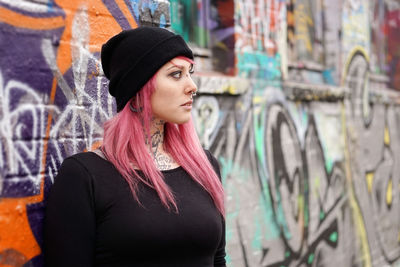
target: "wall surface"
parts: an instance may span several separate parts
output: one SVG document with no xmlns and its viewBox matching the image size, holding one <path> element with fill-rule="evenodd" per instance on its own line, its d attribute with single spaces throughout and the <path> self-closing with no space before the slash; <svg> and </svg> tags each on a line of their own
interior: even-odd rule
<svg viewBox="0 0 400 267">
<path fill-rule="evenodd" d="M 112 35 L 124 29 L 145 25 L 168 27 L 183 35 L 196 54 L 196 73 L 194 78 L 199 88 L 193 115 L 201 142 L 219 159 L 226 196 L 227 216 L 227 260 L 230 267 L 259 266 L 400 266 L 400 2 L 393 0 L 192 0 L 0 0 L 0 266 L 43 266 L 41 246 L 43 213 L 47 195 L 62 160 L 69 155 L 99 147 L 102 134 L 102 123 L 115 114 L 115 105 L 107 90 L 107 79 L 103 76 L 99 59 L 100 46 Z"/>
</svg>

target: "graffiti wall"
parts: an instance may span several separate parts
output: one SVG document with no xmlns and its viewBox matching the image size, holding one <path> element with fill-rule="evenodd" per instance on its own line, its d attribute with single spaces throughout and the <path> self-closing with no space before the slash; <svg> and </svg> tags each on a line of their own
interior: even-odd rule
<svg viewBox="0 0 400 267">
<path fill-rule="evenodd" d="M 115 113 L 115 106 L 107 91 L 107 82 L 101 71 L 99 56 L 101 46 L 108 38 L 124 29 L 134 28 L 138 25 L 155 25 L 166 26 L 170 20 L 169 4 L 165 1 L 73 0 L 14 1 L 0 0 L 0 174 L 0 266 L 42 266 L 43 262 L 41 251 L 42 239 L 42 224 L 45 199 L 60 163 L 68 155 L 96 147 L 102 135 L 102 123 Z"/>
<path fill-rule="evenodd" d="M 196 78 L 201 91 L 194 115 L 202 142 L 219 159 L 226 193 L 228 266 L 400 266 L 399 181 L 396 169 L 398 133 L 398 119 L 399 95 L 392 81 L 395 73 L 388 63 L 395 56 L 386 48 L 389 39 L 393 40 L 388 27 L 396 21 L 387 15 L 390 8 L 395 9 L 396 4 L 389 1 L 235 1 L 235 77 L 206 74 L 199 74 Z M 212 79 L 213 92 L 208 83 Z M 232 91 L 227 88 L 241 88 Z"/>
<path fill-rule="evenodd" d="M 193 1 L 165 0 L 0 0 L 0 266 L 43 266 L 42 243 L 42 224 L 46 198 L 62 160 L 71 154 L 96 148 L 101 140 L 103 122 L 115 113 L 115 105 L 107 90 L 107 81 L 102 72 L 99 57 L 100 47 L 110 36 L 124 29 L 145 25 L 168 27 L 184 36 L 195 52 L 196 72 L 194 79 L 200 89 L 194 105 L 193 117 L 203 146 L 212 151 L 219 161 L 226 195 L 227 259 L 229 267 L 278 266 L 400 266 L 400 140 L 399 25 L 400 3 L 393 0 L 295 0 L 199 0 Z"/>
</svg>

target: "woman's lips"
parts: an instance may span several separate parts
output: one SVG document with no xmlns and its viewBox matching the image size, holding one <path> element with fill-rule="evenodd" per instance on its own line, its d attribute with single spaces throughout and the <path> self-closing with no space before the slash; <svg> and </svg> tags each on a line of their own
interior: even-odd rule
<svg viewBox="0 0 400 267">
<path fill-rule="evenodd" d="M 192 105 L 193 101 L 191 100 L 181 105 L 185 110 L 190 111 L 192 109 Z"/>
<path fill-rule="evenodd" d="M 192 106 L 193 101 L 191 100 L 181 105 L 182 106 Z"/>
</svg>

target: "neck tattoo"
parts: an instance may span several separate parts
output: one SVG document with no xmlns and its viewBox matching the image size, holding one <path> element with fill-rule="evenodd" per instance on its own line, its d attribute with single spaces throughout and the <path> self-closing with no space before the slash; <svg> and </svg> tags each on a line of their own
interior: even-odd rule
<svg viewBox="0 0 400 267">
<path fill-rule="evenodd" d="M 151 144 L 150 149 L 153 156 L 154 161 L 156 165 L 159 170 L 168 170 L 178 166 L 178 165 L 175 161 L 163 148 L 164 142 L 164 128 L 165 122 L 162 120 L 152 119 L 151 132 Z"/>
</svg>

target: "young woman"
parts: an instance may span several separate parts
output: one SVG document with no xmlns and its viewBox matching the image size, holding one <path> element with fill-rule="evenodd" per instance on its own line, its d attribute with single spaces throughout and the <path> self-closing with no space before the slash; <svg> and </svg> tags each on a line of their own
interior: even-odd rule
<svg viewBox="0 0 400 267">
<path fill-rule="evenodd" d="M 194 266 L 200 267 L 225 266 L 225 242 L 224 199 L 217 160 L 208 152 L 202 149 L 191 120 L 193 98 L 197 89 L 191 78 L 193 70 L 193 55 L 182 37 L 164 29 L 149 27 L 140 27 L 133 30 L 124 31 L 113 37 L 102 47 L 101 58 L 105 76 L 110 80 L 109 91 L 116 99 L 118 113 L 104 125 L 104 136 L 101 148 L 93 152 L 79 153 L 64 160 L 56 178 L 48 199 L 44 228 L 44 253 L 46 265 L 55 267 L 70 266 Z"/>
</svg>

